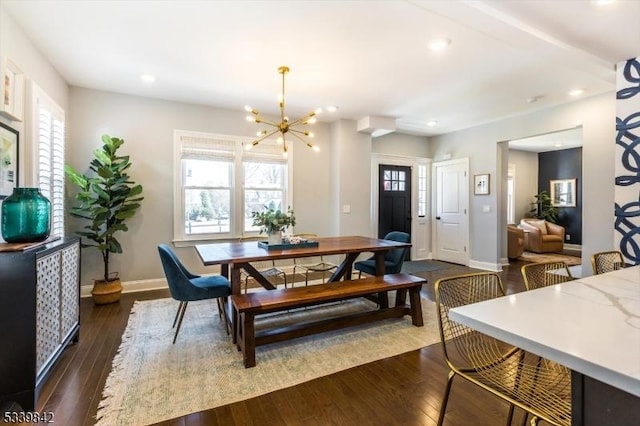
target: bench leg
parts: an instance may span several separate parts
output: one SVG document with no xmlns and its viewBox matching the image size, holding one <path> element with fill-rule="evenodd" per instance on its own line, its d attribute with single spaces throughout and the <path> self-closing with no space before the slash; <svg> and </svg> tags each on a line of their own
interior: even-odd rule
<svg viewBox="0 0 640 426">
<path fill-rule="evenodd" d="M 381 309 L 385 309 L 389 308 L 388 296 L 387 292 L 381 292 L 379 293 L 378 294 L 378 300 L 379 308 Z"/>
<path fill-rule="evenodd" d="M 412 322 L 413 326 L 423 326 L 423 319 L 421 305 L 421 301 L 420 292 L 422 285 L 417 285 L 409 289 L 410 303 Z"/>
<path fill-rule="evenodd" d="M 238 346 L 238 350 L 240 350 L 239 343 L 240 333 L 241 335 L 239 320 L 239 315 L 235 305 L 233 303 L 232 306 L 232 343 L 236 344 Z"/>
<path fill-rule="evenodd" d="M 407 290 L 405 289 L 399 289 L 401 290 L 397 290 L 396 294 L 395 305 L 396 307 L 405 305 L 406 303 L 406 298 Z"/>
<path fill-rule="evenodd" d="M 254 321 L 255 317 L 254 313 L 240 313 L 242 333 L 242 340 L 241 344 L 245 369 L 256 366 L 255 353 L 255 338 Z"/>
</svg>

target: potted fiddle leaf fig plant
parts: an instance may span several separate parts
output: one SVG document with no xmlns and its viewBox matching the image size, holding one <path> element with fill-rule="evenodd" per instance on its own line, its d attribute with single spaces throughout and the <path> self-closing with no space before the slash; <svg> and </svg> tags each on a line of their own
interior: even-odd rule
<svg viewBox="0 0 640 426">
<path fill-rule="evenodd" d="M 286 213 L 278 209 L 271 208 L 264 206 L 267 208 L 261 212 L 256 211 L 252 212 L 253 226 L 260 226 L 260 233 L 266 233 L 268 237 L 268 244 L 280 244 L 282 241 L 282 231 L 283 231 L 290 226 L 295 226 L 295 218 L 293 210 L 289 207 Z"/>
<path fill-rule="evenodd" d="M 540 192 L 534 196 L 535 200 L 532 204 L 532 208 L 529 212 L 530 216 L 535 218 L 542 219 L 546 220 L 547 222 L 556 223 L 558 219 L 558 215 L 556 207 L 552 205 L 550 194 L 545 190 L 540 190 Z"/>
<path fill-rule="evenodd" d="M 95 247 L 101 252 L 104 267 L 102 278 L 94 280 L 92 295 L 96 305 L 117 302 L 123 289 L 118 273 L 110 271 L 110 254 L 123 252 L 122 246 L 116 237 L 116 233 L 128 231 L 126 221 L 135 215 L 144 197 L 140 196 L 143 190 L 142 186 L 131 181 L 128 171 L 132 164 L 128 156 L 121 156 L 116 152 L 124 143 L 124 139 L 102 135 L 103 147 L 94 151 L 94 158 L 89 165 L 90 175 L 80 173 L 67 164 L 64 170 L 70 181 L 80 189 L 75 197 L 79 204 L 71 208 L 70 215 L 89 221 L 81 230 L 76 232 L 82 239 L 82 247 Z"/>
</svg>

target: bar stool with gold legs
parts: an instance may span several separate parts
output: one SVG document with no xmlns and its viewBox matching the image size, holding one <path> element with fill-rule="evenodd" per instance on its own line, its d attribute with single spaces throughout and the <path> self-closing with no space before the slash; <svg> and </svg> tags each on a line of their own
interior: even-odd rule
<svg viewBox="0 0 640 426">
<path fill-rule="evenodd" d="M 591 256 L 591 263 L 594 274 L 600 274 L 605 273 L 624 268 L 625 264 L 624 259 L 621 252 L 617 251 L 608 251 L 606 252 L 602 252 L 596 253 Z"/>
<path fill-rule="evenodd" d="M 559 284 L 570 281 L 574 279 L 566 263 L 561 261 L 555 262 L 545 262 L 529 264 L 525 265 L 520 269 L 524 280 L 526 290 L 532 290 L 548 286 Z M 562 370 L 566 368 L 538 356 L 536 360 L 537 368 L 542 368 L 542 363 L 546 364 L 545 368 Z M 533 386 L 537 385 L 537 381 L 534 381 Z M 538 377 L 533 378 L 537 380 Z"/>
<path fill-rule="evenodd" d="M 332 263 L 325 260 L 323 256 L 318 257 L 304 258 L 301 260 L 294 258 L 293 277 L 292 288 L 295 282 L 296 272 L 297 269 L 301 269 L 305 274 L 305 285 L 308 285 L 309 277 L 309 273 L 320 273 L 322 277 L 322 283 L 325 283 L 325 275 L 336 270 L 338 265 Z M 318 234 L 308 233 L 302 233 L 300 234 L 294 234 L 294 237 L 298 237 L 306 239 L 318 238 Z"/>
<path fill-rule="evenodd" d="M 494 273 L 475 273 L 444 278 L 436 281 L 435 288 L 440 333 L 445 359 L 450 369 L 437 425 L 443 425 L 446 408 L 454 377 L 459 376 L 508 402 L 510 407 L 506 424 L 511 424 L 514 407 L 518 407 L 532 415 L 531 424 L 535 425 L 541 419 L 553 425 L 571 425 L 571 383 L 569 370 L 557 364 L 500 341 L 449 319 L 449 310 L 456 307 L 504 296 L 504 292 L 500 278 Z"/>
<path fill-rule="evenodd" d="M 559 261 L 557 262 L 545 262 L 529 264 L 522 266 L 521 271 L 526 289 L 531 290 L 574 280 L 569 269 L 565 262 Z"/>
<path fill-rule="evenodd" d="M 267 262 L 257 262 L 252 264 L 258 271 L 262 275 L 267 279 L 273 279 L 274 283 L 277 287 L 279 277 L 284 281 L 284 287 L 287 288 L 287 277 L 285 272 L 281 269 L 277 267 L 274 260 Z M 243 270 L 241 270 L 241 278 L 244 282 L 244 293 L 247 293 L 250 275 Z M 240 237 L 240 241 L 244 242 L 249 241 L 257 241 L 264 240 L 266 237 L 256 236 Z"/>
</svg>

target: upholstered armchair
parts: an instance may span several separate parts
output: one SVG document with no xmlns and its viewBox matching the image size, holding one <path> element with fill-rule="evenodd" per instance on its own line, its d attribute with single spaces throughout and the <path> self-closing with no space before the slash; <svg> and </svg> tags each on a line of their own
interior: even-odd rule
<svg viewBox="0 0 640 426">
<path fill-rule="evenodd" d="M 525 250 L 538 253 L 555 252 L 559 253 L 563 251 L 563 247 L 565 235 L 565 229 L 561 226 L 546 221 L 542 219 L 522 219 L 519 226 L 526 232 L 525 241 Z"/>
<path fill-rule="evenodd" d="M 523 230 L 519 228 L 514 225 L 507 225 L 508 235 L 508 258 L 515 259 L 521 256 L 524 250 L 525 246 L 525 235 Z"/>
</svg>

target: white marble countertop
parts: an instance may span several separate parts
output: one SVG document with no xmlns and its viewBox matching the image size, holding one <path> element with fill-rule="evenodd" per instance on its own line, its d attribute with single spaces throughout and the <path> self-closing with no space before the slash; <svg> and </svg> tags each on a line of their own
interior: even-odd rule
<svg viewBox="0 0 640 426">
<path fill-rule="evenodd" d="M 605 274 L 585 278 L 540 289 L 514 294 L 500 298 L 452 309 L 449 318 L 486 334 L 566 366 L 576 371 L 640 397 L 640 265 Z"/>
</svg>

